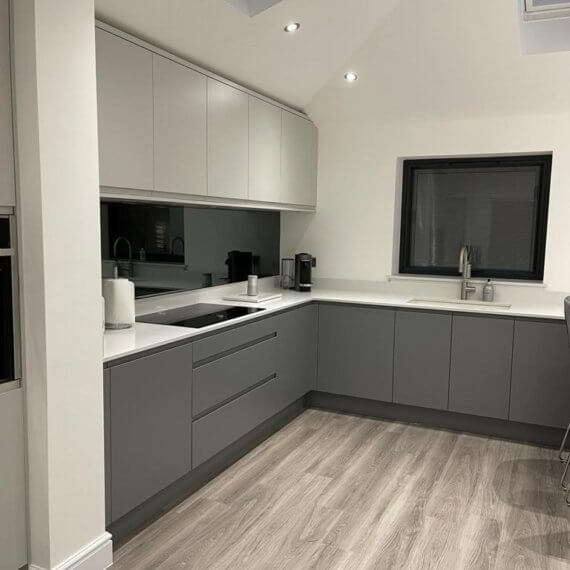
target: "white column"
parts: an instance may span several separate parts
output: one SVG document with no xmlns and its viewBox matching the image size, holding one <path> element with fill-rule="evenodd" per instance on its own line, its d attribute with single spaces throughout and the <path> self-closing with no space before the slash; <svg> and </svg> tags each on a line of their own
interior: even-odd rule
<svg viewBox="0 0 570 570">
<path fill-rule="evenodd" d="M 94 23 L 94 0 L 13 0 L 18 170 L 18 216 L 21 238 L 24 344 L 24 383 L 26 390 L 29 460 L 29 484 L 30 566 L 37 569 L 104 568 L 110 564 L 112 553 L 110 537 L 105 531 L 104 504 L 104 460 L 99 203 Z"/>
</svg>

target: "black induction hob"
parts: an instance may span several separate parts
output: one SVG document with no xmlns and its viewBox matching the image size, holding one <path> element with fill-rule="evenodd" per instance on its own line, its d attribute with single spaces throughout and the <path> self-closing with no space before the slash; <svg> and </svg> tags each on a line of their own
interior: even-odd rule
<svg viewBox="0 0 570 570">
<path fill-rule="evenodd" d="M 186 307 L 173 309 L 165 311 L 137 317 L 136 322 L 163 324 L 193 328 L 200 328 L 258 312 L 264 310 L 263 308 L 221 305 L 200 303 Z"/>
</svg>

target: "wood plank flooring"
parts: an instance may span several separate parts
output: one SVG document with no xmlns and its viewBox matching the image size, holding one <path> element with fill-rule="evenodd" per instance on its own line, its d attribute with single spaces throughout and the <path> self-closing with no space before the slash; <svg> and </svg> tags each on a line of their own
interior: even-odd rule
<svg viewBox="0 0 570 570">
<path fill-rule="evenodd" d="M 312 410 L 308 410 L 193 495 L 139 533 L 115 552 L 114 570 L 177 569 L 389 569 L 570 569 L 569 513 L 557 484 L 562 470 L 555 451 L 522 444 L 399 423 Z"/>
</svg>

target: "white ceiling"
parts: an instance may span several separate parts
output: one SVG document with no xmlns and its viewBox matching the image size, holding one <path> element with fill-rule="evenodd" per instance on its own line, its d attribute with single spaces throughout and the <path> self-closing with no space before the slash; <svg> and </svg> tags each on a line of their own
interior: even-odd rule
<svg viewBox="0 0 570 570">
<path fill-rule="evenodd" d="M 342 79 L 342 67 L 332 74 L 330 80 L 312 100 L 308 112 L 315 121 L 370 120 L 374 117 L 384 120 L 422 120 L 438 117 L 461 119 L 476 117 L 570 113 L 570 51 L 526 55 L 520 26 L 537 26 L 534 22 L 522 23 L 520 0 L 443 0 L 421 1 L 402 0 L 390 14 L 379 22 L 376 29 L 360 47 L 344 63 L 359 72 L 359 82 L 348 86 Z"/>
<path fill-rule="evenodd" d="M 224 0 L 95 0 L 97 17 L 107 22 L 220 74 L 293 106 L 303 109 L 320 89 L 354 52 L 360 47 L 379 24 L 401 0 L 284 0 L 254 17 L 250 17 L 237 10 Z M 283 27 L 290 21 L 301 22 L 301 30 L 294 34 L 283 33 Z"/>
</svg>

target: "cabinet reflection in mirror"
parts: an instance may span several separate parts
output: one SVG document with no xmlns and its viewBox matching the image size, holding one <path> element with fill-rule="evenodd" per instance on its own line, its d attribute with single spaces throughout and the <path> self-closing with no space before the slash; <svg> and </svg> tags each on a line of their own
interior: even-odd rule
<svg viewBox="0 0 570 570">
<path fill-rule="evenodd" d="M 119 276 L 129 278 L 135 282 L 136 297 L 141 297 L 183 290 L 190 290 L 247 280 L 247 274 L 256 274 L 261 277 L 279 275 L 280 213 L 239 209 L 106 201 L 101 203 L 101 234 L 103 269 L 103 278 L 111 277 L 116 269 Z"/>
</svg>

